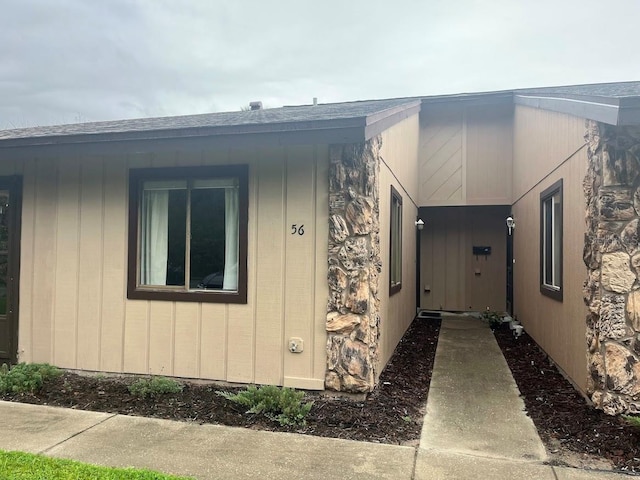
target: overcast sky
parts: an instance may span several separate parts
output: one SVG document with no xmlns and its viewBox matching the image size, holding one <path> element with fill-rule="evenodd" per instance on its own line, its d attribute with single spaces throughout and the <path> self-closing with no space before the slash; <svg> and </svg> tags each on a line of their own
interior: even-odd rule
<svg viewBox="0 0 640 480">
<path fill-rule="evenodd" d="M 281 0 L 0 0 L 0 129 L 51 124 L 238 110 L 253 100 L 261 100 L 266 107 L 308 103 L 316 96 L 321 103 L 350 100 L 453 93 L 597 82 L 640 80 L 640 0 Z"/>
</svg>

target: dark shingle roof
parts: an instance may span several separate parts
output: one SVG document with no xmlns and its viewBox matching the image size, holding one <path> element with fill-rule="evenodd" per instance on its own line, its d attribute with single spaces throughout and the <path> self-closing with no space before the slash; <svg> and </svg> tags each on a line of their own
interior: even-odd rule
<svg viewBox="0 0 640 480">
<path fill-rule="evenodd" d="M 135 140 L 150 141 L 161 139 L 219 136 L 236 137 L 240 134 L 278 134 L 288 136 L 289 142 L 295 132 L 312 132 L 313 136 L 307 136 L 302 141 L 336 143 L 362 141 L 388 128 L 398 121 L 419 111 L 420 102 L 478 101 L 483 102 L 505 101 L 527 104 L 539 108 L 554 110 L 616 124 L 640 124 L 640 81 L 523 89 L 506 91 L 362 101 L 316 105 L 290 106 L 252 111 L 243 111 L 72 124 L 7 130 L 0 130 L 0 148 L 27 146 L 42 146 Z M 569 105 L 576 100 L 585 105 Z"/>
<path fill-rule="evenodd" d="M 622 98 L 627 97 L 636 97 L 640 96 L 640 81 L 631 81 L 629 82 L 605 83 L 565 86 L 523 89 L 515 90 L 514 94 L 533 94 L 556 95 L 565 95 L 591 97 Z"/>
<path fill-rule="evenodd" d="M 310 128 L 322 128 L 328 122 L 337 123 L 337 127 L 348 125 L 367 125 L 369 117 L 383 115 L 416 103 L 417 99 L 393 99 L 299 106 L 290 106 L 270 109 L 165 117 L 135 119 L 36 127 L 0 131 L 0 146 L 12 140 L 56 137 L 61 141 L 66 137 L 97 136 L 151 132 L 166 132 L 168 136 L 185 136 L 178 131 L 198 129 L 214 133 L 248 133 L 299 130 Z"/>
</svg>

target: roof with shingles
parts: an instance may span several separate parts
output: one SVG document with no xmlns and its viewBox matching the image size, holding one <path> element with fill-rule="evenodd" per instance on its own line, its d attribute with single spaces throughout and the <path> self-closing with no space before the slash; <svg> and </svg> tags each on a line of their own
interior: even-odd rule
<svg viewBox="0 0 640 480">
<path fill-rule="evenodd" d="M 565 86 L 534 88 L 513 90 L 515 94 L 534 94 L 557 95 L 573 95 L 591 97 L 605 97 L 612 98 L 635 97 L 640 96 L 640 81 L 631 81 L 627 82 L 606 83 Z"/>
<path fill-rule="evenodd" d="M 35 127 L 0 131 L 0 144 L 5 140 L 45 137 L 57 137 L 159 131 L 174 131 L 186 129 L 208 129 L 234 127 L 246 127 L 260 125 L 286 129 L 286 125 L 306 123 L 320 126 L 324 122 L 343 120 L 360 120 L 364 126 L 368 117 L 407 105 L 415 104 L 418 99 L 396 99 L 361 101 L 329 104 L 290 106 L 269 109 L 164 117 L 134 119 Z"/>
<path fill-rule="evenodd" d="M 311 131 L 320 132 L 332 129 L 363 129 L 365 138 L 401 119 L 405 113 L 416 113 L 418 102 L 443 101 L 466 101 L 480 98 L 510 101 L 515 97 L 548 97 L 563 100 L 577 99 L 586 103 L 618 105 L 633 105 L 633 124 L 638 116 L 636 105 L 640 103 L 640 81 L 562 86 L 434 96 L 429 96 L 311 105 L 291 106 L 268 109 L 203 114 L 70 124 L 6 130 L 0 130 L 0 148 L 38 145 L 43 146 L 54 144 L 119 141 L 143 139 L 147 140 L 197 136 L 286 133 L 290 134 L 299 131 Z M 536 107 L 562 110 L 566 107 L 537 101 Z M 584 114 L 583 109 L 577 112 L 568 109 L 568 113 Z M 608 115 L 604 121 L 612 121 L 613 115 Z M 378 121 L 377 127 L 365 130 Z M 345 137 L 345 142 L 355 137 Z"/>
</svg>

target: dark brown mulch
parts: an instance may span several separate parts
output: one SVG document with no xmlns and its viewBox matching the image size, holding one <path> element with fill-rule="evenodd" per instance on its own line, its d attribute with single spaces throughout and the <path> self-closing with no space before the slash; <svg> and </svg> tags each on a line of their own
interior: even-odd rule
<svg viewBox="0 0 640 480">
<path fill-rule="evenodd" d="M 314 402 L 305 427 L 284 427 L 263 417 L 244 413 L 244 409 L 221 397 L 215 392 L 239 390 L 215 385 L 187 384 L 181 393 L 143 399 L 131 395 L 126 387 L 134 380 L 127 378 L 86 376 L 67 372 L 59 378 L 48 383 L 37 394 L 3 395 L 0 399 L 5 400 L 97 411 L 206 423 L 220 424 L 266 430 L 294 432 L 320 436 L 394 444 L 412 444 L 419 440 L 440 326 L 440 320 L 416 320 L 409 328 L 381 376 L 379 386 L 366 399 L 332 398 L 316 393 L 308 394 Z"/>
<path fill-rule="evenodd" d="M 585 399 L 558 371 L 547 356 L 527 334 L 515 340 L 508 328 L 500 328 L 494 333 L 523 397 L 529 415 L 536 426 L 543 441 L 551 451 L 565 449 L 580 454 L 586 453 L 608 459 L 617 469 L 631 473 L 640 473 L 640 429 L 630 426 L 620 417 L 612 417 L 588 405 Z"/>
</svg>

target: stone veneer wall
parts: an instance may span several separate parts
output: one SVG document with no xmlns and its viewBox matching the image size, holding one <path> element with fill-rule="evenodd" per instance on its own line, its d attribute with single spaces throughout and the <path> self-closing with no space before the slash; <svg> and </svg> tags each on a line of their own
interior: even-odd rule
<svg viewBox="0 0 640 480">
<path fill-rule="evenodd" d="M 326 329 L 328 333 L 327 348 L 327 369 L 325 383 L 327 389 L 349 392 L 370 392 L 375 385 L 375 369 L 378 351 L 380 302 L 378 295 L 378 279 L 381 268 L 379 233 L 379 178 L 381 141 L 379 137 L 360 144 L 336 145 L 330 147 L 329 194 L 329 215 L 328 280 L 330 293 L 327 310 Z"/>
<path fill-rule="evenodd" d="M 588 278 L 585 283 L 584 298 L 589 310 L 587 318 L 587 338 L 589 375 L 587 388 L 596 407 L 611 415 L 640 412 L 640 178 L 640 128 L 615 127 L 588 120 L 586 135 L 589 164 L 584 183 L 584 190 L 587 203 L 587 232 L 585 236 L 584 259 L 588 269 Z"/>
</svg>

